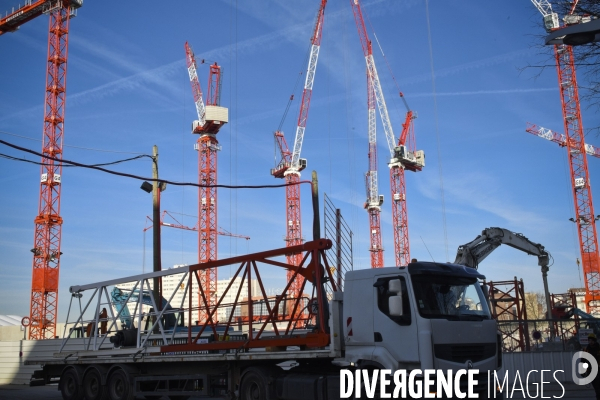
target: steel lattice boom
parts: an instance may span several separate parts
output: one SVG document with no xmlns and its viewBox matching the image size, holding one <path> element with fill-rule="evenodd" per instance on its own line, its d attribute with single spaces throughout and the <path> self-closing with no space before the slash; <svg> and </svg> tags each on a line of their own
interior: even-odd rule
<svg viewBox="0 0 600 400">
<path fill-rule="evenodd" d="M 139 355 L 139 349 L 157 346 L 156 353 L 196 354 L 212 350 L 250 351 L 255 348 L 298 346 L 313 348 L 324 348 L 330 344 L 328 295 L 340 290 L 331 272 L 332 268 L 328 261 L 327 250 L 331 249 L 333 243 L 327 239 L 320 239 L 298 246 L 288 247 L 145 274 L 107 281 L 70 287 L 71 297 L 70 310 L 84 310 L 67 319 L 65 331 L 85 330 L 86 326 L 98 327 L 103 325 L 111 332 L 126 320 L 137 321 L 137 328 L 132 330 L 136 344 L 127 348 L 134 354 Z M 227 287 L 210 304 L 207 300 L 201 285 L 202 300 L 197 306 L 191 303 L 194 288 L 205 270 L 228 266 L 234 275 Z M 163 306 L 160 311 L 152 296 L 146 296 L 153 310 L 135 306 L 150 290 L 153 279 L 166 276 L 178 282 L 169 298 L 163 298 Z M 292 275 L 282 291 L 274 296 L 267 295 L 263 280 L 273 269 L 293 270 Z M 86 350 L 96 351 L 107 344 L 109 335 L 93 335 L 87 339 Z M 120 294 L 117 298 L 111 296 L 114 307 L 108 307 L 107 314 L 101 317 L 97 312 L 91 320 L 85 310 L 103 307 L 116 287 Z M 294 280 L 303 281 L 302 288 L 313 295 L 309 298 L 290 298 L 288 292 Z M 300 264 L 296 266 L 279 261 L 289 251 L 302 254 Z M 195 327 L 195 312 L 199 307 L 208 317 Z M 59 351 L 63 351 L 74 335 L 66 334 Z M 124 284 L 131 284 L 131 289 L 125 292 L 117 288 Z M 181 321 L 184 326 L 169 326 L 169 321 Z M 198 340 L 210 334 L 216 340 Z M 239 279 L 241 283 L 235 290 L 232 283 Z M 256 280 L 258 287 L 243 283 Z M 174 301 L 175 294 L 181 294 L 181 301 Z M 134 311 L 123 315 L 130 305 Z M 219 310 L 224 312 L 219 320 Z M 144 324 L 143 318 L 150 323 Z"/>
<path fill-rule="evenodd" d="M 567 137 L 563 134 L 555 132 L 551 130 L 534 124 L 528 123 L 526 129 L 526 131 L 534 135 L 554 142 L 558 144 L 562 147 L 567 147 Z M 595 157 L 600 158 L 600 148 L 598 148 L 588 144 L 584 144 L 585 152 L 589 155 Z"/>
</svg>

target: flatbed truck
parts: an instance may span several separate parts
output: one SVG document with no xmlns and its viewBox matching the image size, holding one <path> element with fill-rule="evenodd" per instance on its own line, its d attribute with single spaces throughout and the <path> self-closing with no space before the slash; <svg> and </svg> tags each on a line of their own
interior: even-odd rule
<svg viewBox="0 0 600 400">
<path fill-rule="evenodd" d="M 348 271 L 343 280 L 337 279 L 327 257 L 327 251 L 332 245 L 329 239 L 319 239 L 302 245 L 85 285 L 71 287 L 71 310 L 78 309 L 74 318 L 68 317 L 64 337 L 56 340 L 58 348 L 52 357 L 30 358 L 25 363 L 42 365 L 33 378 L 46 382 L 58 379 L 63 399 L 122 400 L 143 396 L 148 399 L 185 399 L 191 396 L 222 397 L 233 399 L 340 399 L 340 370 L 407 370 L 479 370 L 476 392 L 486 399 L 491 385 L 487 377 L 501 366 L 501 345 L 496 323 L 491 317 L 483 283 L 484 277 L 476 269 L 451 263 L 413 262 L 406 266 Z M 179 284 L 168 300 L 169 307 L 143 304 L 140 296 L 130 296 L 125 307 L 115 307 L 109 294 L 115 286 L 133 282 L 133 289 L 151 291 L 151 281 L 177 274 Z M 251 292 L 254 285 L 239 286 L 234 302 L 225 304 L 224 298 L 231 286 L 210 300 L 199 283 L 208 269 L 226 266 L 235 271 L 232 281 L 239 277 L 244 281 L 258 280 L 260 291 Z M 294 272 L 280 295 L 268 296 L 262 282 L 268 268 L 283 268 Z M 303 296 L 295 299 L 285 296 L 295 279 L 301 282 Z M 287 265 L 283 256 L 295 252 L 304 254 L 300 266 Z M 124 308 L 129 310 L 133 322 L 128 328 L 120 322 Z M 72 337 L 91 323 L 90 337 Z M 179 304 L 172 304 L 177 289 L 187 294 Z M 178 327 L 165 324 L 175 316 Z M 196 306 L 191 300 L 196 294 L 200 299 Z M 267 311 L 258 314 L 258 304 Z"/>
</svg>

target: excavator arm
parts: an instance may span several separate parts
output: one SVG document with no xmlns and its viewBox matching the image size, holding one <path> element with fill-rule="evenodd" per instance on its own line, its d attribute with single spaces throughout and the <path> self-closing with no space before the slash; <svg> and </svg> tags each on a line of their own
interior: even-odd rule
<svg viewBox="0 0 600 400">
<path fill-rule="evenodd" d="M 531 255 L 538 256 L 538 263 L 542 268 L 542 270 L 547 269 L 549 261 L 549 254 L 542 245 L 531 241 L 523 235 L 501 228 L 494 227 L 492 228 L 487 228 L 478 236 L 472 241 L 458 247 L 457 255 L 454 263 L 463 265 L 477 269 L 478 265 L 482 261 L 492 252 L 501 245 L 504 244 Z"/>
</svg>

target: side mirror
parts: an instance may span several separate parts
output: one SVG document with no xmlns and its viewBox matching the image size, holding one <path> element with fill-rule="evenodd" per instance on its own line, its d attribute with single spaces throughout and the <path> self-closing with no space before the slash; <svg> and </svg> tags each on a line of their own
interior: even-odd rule
<svg viewBox="0 0 600 400">
<path fill-rule="evenodd" d="M 395 280 L 390 280 L 388 284 L 388 290 L 390 293 L 394 293 L 401 297 L 402 295 L 402 287 L 401 280 L 399 279 L 393 279 Z"/>
<path fill-rule="evenodd" d="M 402 296 L 400 295 L 397 295 L 389 297 L 388 301 L 389 311 L 390 316 L 399 317 L 403 316 L 403 309 Z"/>
<path fill-rule="evenodd" d="M 400 279 L 394 279 L 389 281 L 388 286 L 388 291 L 395 294 L 394 296 L 390 296 L 388 300 L 388 304 L 390 316 L 395 316 L 399 317 L 403 315 L 402 292 L 402 283 Z"/>
</svg>

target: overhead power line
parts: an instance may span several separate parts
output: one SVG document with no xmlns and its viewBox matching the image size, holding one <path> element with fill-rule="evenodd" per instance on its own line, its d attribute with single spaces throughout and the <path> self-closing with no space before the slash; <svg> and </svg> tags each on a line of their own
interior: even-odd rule
<svg viewBox="0 0 600 400">
<path fill-rule="evenodd" d="M 27 162 L 38 165 L 45 166 L 56 165 L 52 164 L 40 162 L 12 156 L 6 154 L 0 153 L 0 157 L 2 157 L 10 160 Z M 104 163 L 90 165 L 94 167 L 104 166 L 117 164 L 138 159 L 145 157 L 152 157 L 145 155 L 139 155 L 131 158 Z M 72 165 L 67 164 L 62 167 L 74 167 L 77 165 Z"/>
<path fill-rule="evenodd" d="M 93 165 L 85 164 L 65 159 L 61 159 L 43 154 L 36 151 L 18 146 L 0 139 L 0 144 L 47 159 L 61 163 L 64 166 L 74 166 L 97 170 L 114 175 L 145 181 L 158 181 L 166 183 L 170 185 L 179 186 L 210 187 L 234 189 L 250 189 L 279 188 L 297 184 L 308 183 L 313 183 L 310 181 L 300 181 L 296 183 L 289 183 L 269 185 L 225 185 L 221 184 L 215 185 L 203 185 L 196 183 L 171 181 L 163 179 L 155 179 L 106 169 L 97 165 L 105 165 L 117 163 L 117 162 L 104 164 Z M 20 159 L 15 157 L 2 155 L 9 159 L 28 162 L 32 162 L 30 160 Z M 143 157 L 154 158 L 149 155 L 142 155 L 130 159 L 118 161 L 119 162 L 127 161 Z"/>
</svg>

